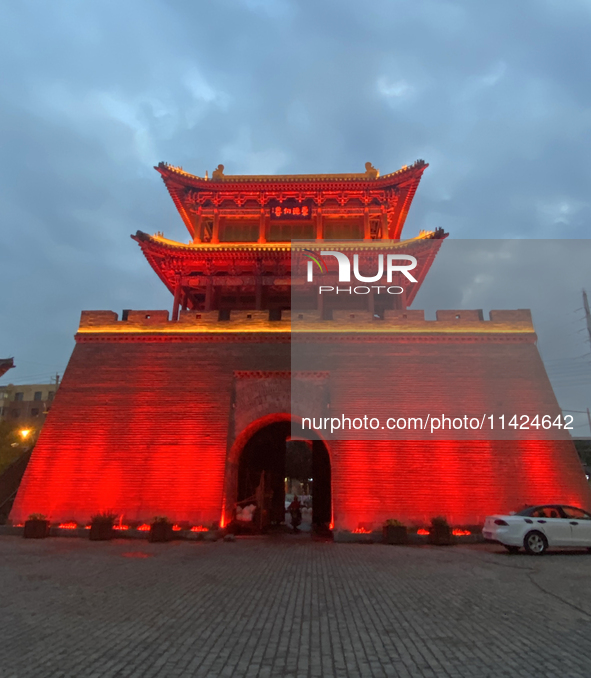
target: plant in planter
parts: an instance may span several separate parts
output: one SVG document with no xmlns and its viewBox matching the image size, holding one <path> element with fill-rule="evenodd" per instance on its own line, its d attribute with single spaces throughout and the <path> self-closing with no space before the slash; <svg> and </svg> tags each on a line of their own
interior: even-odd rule
<svg viewBox="0 0 591 678">
<path fill-rule="evenodd" d="M 49 522 L 44 514 L 31 514 L 25 522 L 23 534 L 24 538 L 44 538 L 48 536 L 49 532 Z"/>
<path fill-rule="evenodd" d="M 429 543 L 435 545 L 449 545 L 453 544 L 453 539 L 452 530 L 445 517 L 440 516 L 432 518 L 429 530 Z"/>
<path fill-rule="evenodd" d="M 383 526 L 383 543 L 393 545 L 408 543 L 408 537 L 406 525 L 395 519 L 388 519 Z"/>
<path fill-rule="evenodd" d="M 92 516 L 91 521 L 90 533 L 89 536 L 90 540 L 111 540 L 114 536 L 114 532 L 113 528 L 117 515 L 107 512 L 103 512 Z"/>
<path fill-rule="evenodd" d="M 172 524 L 168 520 L 166 516 L 158 516 L 154 518 L 150 527 L 149 542 L 166 542 L 171 540 L 173 536 Z"/>
</svg>

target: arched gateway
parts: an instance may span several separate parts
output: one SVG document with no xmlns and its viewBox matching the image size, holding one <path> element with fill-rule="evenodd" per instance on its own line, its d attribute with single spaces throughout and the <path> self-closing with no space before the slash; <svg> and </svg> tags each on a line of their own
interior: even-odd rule
<svg viewBox="0 0 591 678">
<path fill-rule="evenodd" d="M 228 453 L 225 479 L 223 523 L 227 525 L 235 518 L 236 506 L 254 496 L 263 476 L 268 496 L 267 515 L 264 522 L 265 526 L 283 523 L 285 510 L 287 455 L 289 442 L 301 441 L 309 448 L 310 454 L 302 466 L 306 471 L 307 489 L 312 498 L 312 524 L 320 529 L 329 528 L 332 523 L 331 478 L 331 463 L 328 445 L 317 433 L 303 430 L 299 419 L 285 412 L 266 415 L 253 422 L 240 433 Z"/>
</svg>

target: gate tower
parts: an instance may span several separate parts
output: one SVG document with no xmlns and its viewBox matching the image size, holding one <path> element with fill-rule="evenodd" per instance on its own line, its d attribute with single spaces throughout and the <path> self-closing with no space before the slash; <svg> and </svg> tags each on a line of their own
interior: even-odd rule
<svg viewBox="0 0 591 678">
<path fill-rule="evenodd" d="M 44 513 L 53 522 L 75 521 L 84 525 L 98 511 L 116 512 L 128 524 L 148 522 L 157 514 L 187 526 L 225 524 L 231 519 L 238 496 L 238 470 L 242 451 L 263 428 L 293 419 L 294 392 L 310 403 L 333 393 L 330 406 L 344 412 L 355 404 L 345 383 L 354 380 L 365 397 L 364 407 L 375 416 L 389 416 L 396 394 L 409 393 L 440 411 L 451 383 L 464 390 L 468 402 L 477 402 L 484 413 L 501 397 L 519 412 L 525 400 L 532 410 L 561 413 L 536 347 L 536 338 L 528 311 L 492 311 L 489 321 L 478 311 L 440 311 L 436 321 L 426 321 L 422 312 L 409 309 L 446 235 L 441 229 L 404 241 L 400 240 L 409 209 L 427 163 L 420 161 L 383 176 L 368 162 L 362 174 L 227 176 L 222 165 L 203 178 L 162 162 L 156 167 L 190 235 L 186 244 L 138 231 L 133 237 L 171 295 L 171 311 L 83 311 L 74 350 L 14 504 L 10 519 L 19 524 L 31 513 Z M 330 463 L 330 525 L 336 532 L 378 530 L 388 517 L 422 525 L 435 515 L 446 515 L 454 525 L 477 524 L 488 514 L 512 510 L 522 503 L 561 502 L 591 508 L 589 488 L 571 440 L 392 441 L 324 440 Z M 401 295 L 312 296 L 293 322 L 318 345 L 318 357 L 306 370 L 292 371 L 292 287 L 305 275 L 308 258 L 299 240 L 314 241 L 313 250 L 330 250 L 332 242 L 354 240 L 362 263 L 365 252 L 404 250 L 417 258 L 416 283 Z M 325 351 L 326 340 L 338 336 L 338 350 Z M 370 356 L 378 345 L 384 353 L 379 365 Z"/>
</svg>

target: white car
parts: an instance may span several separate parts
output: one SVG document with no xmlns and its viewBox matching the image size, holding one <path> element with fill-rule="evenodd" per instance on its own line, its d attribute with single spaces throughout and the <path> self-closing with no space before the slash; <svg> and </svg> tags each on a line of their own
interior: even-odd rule
<svg viewBox="0 0 591 678">
<path fill-rule="evenodd" d="M 494 515 L 486 518 L 482 534 L 486 540 L 497 542 L 505 546 L 510 553 L 517 553 L 522 546 L 530 554 L 542 555 L 551 547 L 568 547 L 591 548 L 591 514 L 580 508 L 554 504 L 529 507 L 519 512 L 506 515 Z"/>
</svg>

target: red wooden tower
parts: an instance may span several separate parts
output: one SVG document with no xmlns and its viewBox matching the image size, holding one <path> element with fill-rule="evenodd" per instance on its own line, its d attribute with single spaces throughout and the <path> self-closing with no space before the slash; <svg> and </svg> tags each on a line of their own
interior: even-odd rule
<svg viewBox="0 0 591 678">
<path fill-rule="evenodd" d="M 190 234 L 191 243 L 183 244 L 140 232 L 134 236 L 151 266 L 174 296 L 172 319 L 178 319 L 179 309 L 205 311 L 272 310 L 275 318 L 291 307 L 292 283 L 292 261 L 301 264 L 297 240 L 322 242 L 354 240 L 374 245 L 380 239 L 391 249 L 393 240 L 399 241 L 410 205 L 427 164 L 419 160 L 413 165 L 383 177 L 367 162 L 365 174 L 310 175 L 226 176 L 221 165 L 212 174 L 212 179 L 198 177 L 162 163 L 157 168 Z M 430 255 L 420 257 L 420 282 L 424 277 L 438 248 L 420 246 L 423 240 L 441 239 L 446 235 L 441 231 L 421 234 L 414 248 Z M 409 305 L 419 289 L 417 285 L 410 298 L 404 300 L 404 305 Z M 373 306 L 373 295 L 364 301 L 366 306 Z"/>
</svg>

